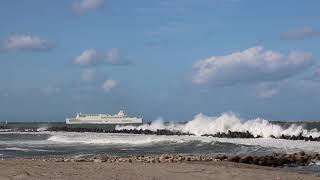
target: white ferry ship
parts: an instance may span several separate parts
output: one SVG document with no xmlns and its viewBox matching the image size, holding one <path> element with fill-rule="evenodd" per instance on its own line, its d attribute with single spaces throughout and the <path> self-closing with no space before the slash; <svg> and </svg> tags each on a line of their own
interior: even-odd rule
<svg viewBox="0 0 320 180">
<path fill-rule="evenodd" d="M 139 117 L 128 117 L 122 110 L 117 114 L 113 115 L 107 114 L 89 114 L 77 113 L 76 117 L 74 118 L 67 118 L 66 120 L 66 124 L 71 125 L 93 124 L 96 125 L 139 125 L 143 123 L 143 119 Z"/>
</svg>

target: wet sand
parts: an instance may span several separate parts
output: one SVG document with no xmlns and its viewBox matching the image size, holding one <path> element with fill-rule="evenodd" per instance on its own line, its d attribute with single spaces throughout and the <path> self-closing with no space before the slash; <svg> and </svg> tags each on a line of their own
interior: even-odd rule
<svg viewBox="0 0 320 180">
<path fill-rule="evenodd" d="M 316 179 L 320 179 L 320 177 L 316 177 L 311 175 L 287 171 L 282 168 L 274 168 L 228 162 L 175 163 L 106 163 L 84 162 L 46 162 L 39 160 L 2 160 L 0 163 L 0 180 L 11 179 L 75 179 L 79 180 L 94 179 L 107 179 L 128 180 L 132 179 L 147 180 L 165 180 L 169 179 L 180 180 L 203 179 L 222 180 L 228 180 L 232 179 L 237 180 L 242 180 L 269 179 L 280 180 L 302 179 L 307 180 Z"/>
</svg>

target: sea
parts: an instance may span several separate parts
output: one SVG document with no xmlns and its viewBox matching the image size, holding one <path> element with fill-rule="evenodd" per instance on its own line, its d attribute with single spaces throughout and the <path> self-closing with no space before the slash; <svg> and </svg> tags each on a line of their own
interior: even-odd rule
<svg viewBox="0 0 320 180">
<path fill-rule="evenodd" d="M 274 123 L 261 118 L 246 120 L 240 118 L 233 114 L 227 113 L 217 117 L 212 117 L 201 114 L 199 114 L 191 120 L 184 123 L 166 122 L 160 119 L 151 122 L 140 126 L 117 126 L 116 129 L 146 129 L 150 130 L 165 129 L 174 131 L 189 132 L 195 135 L 155 135 L 133 134 L 109 133 L 81 132 L 65 132 L 61 131 L 57 132 L 47 131 L 48 124 L 35 124 L 38 128 L 38 132 L 26 132 L 14 131 L 6 129 L 0 129 L 0 159 L 9 159 L 41 157 L 60 156 L 108 155 L 115 156 L 174 154 L 189 155 L 216 155 L 220 154 L 231 155 L 270 155 L 275 152 L 284 153 L 291 153 L 298 152 L 302 150 L 308 153 L 320 153 L 320 142 L 316 141 L 308 141 L 277 139 L 270 138 L 270 135 L 279 136 L 282 134 L 289 135 L 298 135 L 301 133 L 305 136 L 311 136 L 316 137 L 320 136 L 320 132 L 318 128 L 304 123 Z M 204 134 L 213 134 L 217 132 L 227 132 L 228 130 L 235 131 L 248 131 L 255 135 L 260 135 L 262 138 L 221 138 L 200 136 Z M 305 172 L 320 176 L 320 162 L 314 162 L 308 166 L 300 167 L 285 167 L 291 170 Z M 319 123 L 311 122 L 315 124 L 319 125 Z M 26 123 L 29 127 L 31 123 Z"/>
</svg>

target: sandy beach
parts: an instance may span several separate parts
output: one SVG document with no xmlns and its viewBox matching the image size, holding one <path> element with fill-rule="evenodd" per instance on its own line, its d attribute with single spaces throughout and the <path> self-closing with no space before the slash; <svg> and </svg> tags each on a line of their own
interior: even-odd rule
<svg viewBox="0 0 320 180">
<path fill-rule="evenodd" d="M 316 179 L 320 179 L 320 177 L 316 177 L 311 175 L 287 171 L 286 169 L 280 168 L 263 167 L 259 166 L 235 163 L 227 162 L 178 163 L 112 163 L 78 162 L 46 162 L 39 160 L 2 160 L 0 163 L 0 179 L 4 180 L 9 179 L 85 179 L 109 179 L 126 180 L 130 179 L 149 180 L 164 180 L 168 179 L 183 180 L 199 179 L 230 180 L 228 179 L 251 180 L 259 179 L 262 180 L 268 180 L 272 179 L 277 180 L 283 180 L 302 179 L 307 180 Z"/>
</svg>

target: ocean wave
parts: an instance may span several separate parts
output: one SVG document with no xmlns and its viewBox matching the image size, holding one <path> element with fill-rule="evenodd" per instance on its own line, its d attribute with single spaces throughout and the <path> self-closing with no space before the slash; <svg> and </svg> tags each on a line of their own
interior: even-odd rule
<svg viewBox="0 0 320 180">
<path fill-rule="evenodd" d="M 49 127 L 41 127 L 36 130 L 39 132 L 46 131 L 48 128 Z"/>
<path fill-rule="evenodd" d="M 65 134 L 54 135 L 47 139 L 50 141 L 62 143 L 71 143 L 92 144 L 117 144 L 138 145 L 144 145 L 157 143 L 162 142 L 166 142 L 181 143 L 186 142 L 192 140 L 192 138 L 185 136 L 181 138 L 177 138 L 176 136 L 168 136 L 146 135 L 135 135 L 113 134 L 107 134 L 87 133 L 63 133 Z"/>
<path fill-rule="evenodd" d="M 230 129 L 230 131 L 249 132 L 255 136 L 269 137 L 272 135 L 276 137 L 280 137 L 282 135 L 297 136 L 302 133 L 302 135 L 307 137 L 309 136 L 318 137 L 320 136 L 320 132 L 315 129 L 309 130 L 306 129 L 301 126 L 294 124 L 287 128 L 284 128 L 279 125 L 273 124 L 266 120 L 261 118 L 259 118 L 248 120 L 244 120 L 232 113 L 224 113 L 220 116 L 216 117 L 207 116 L 201 113 L 194 117 L 194 119 L 184 124 L 178 123 L 173 122 L 165 123 L 160 119 L 154 121 L 149 124 L 145 124 L 140 126 L 117 126 L 115 130 L 132 129 L 138 129 L 155 131 L 158 129 L 164 129 L 172 131 L 178 131 L 186 133 L 191 133 L 199 136 L 205 134 L 213 134 L 225 132 L 226 134 Z"/>
<path fill-rule="evenodd" d="M 31 149 L 27 148 L 13 147 L 8 147 L 4 148 L 0 148 L 0 151 L 18 151 L 29 152 L 33 151 L 42 152 L 47 152 L 51 150 L 37 149 L 29 148 Z"/>
<path fill-rule="evenodd" d="M 214 149 L 217 142 L 222 143 L 229 143 L 242 145 L 255 146 L 277 149 L 286 152 L 296 152 L 302 150 L 313 152 L 320 152 L 320 143 L 315 141 L 286 140 L 282 139 L 262 138 L 254 138 L 249 139 L 241 138 L 235 138 L 231 139 L 225 138 L 217 138 L 198 136 L 182 136 L 148 135 L 116 134 L 92 133 L 69 132 L 65 133 L 57 133 L 48 138 L 49 143 L 60 143 L 92 145 L 106 145 L 141 146 L 162 146 L 170 144 L 173 146 L 179 146 L 182 144 L 192 143 L 197 142 L 195 148 L 201 146 L 211 144 Z"/>
</svg>

